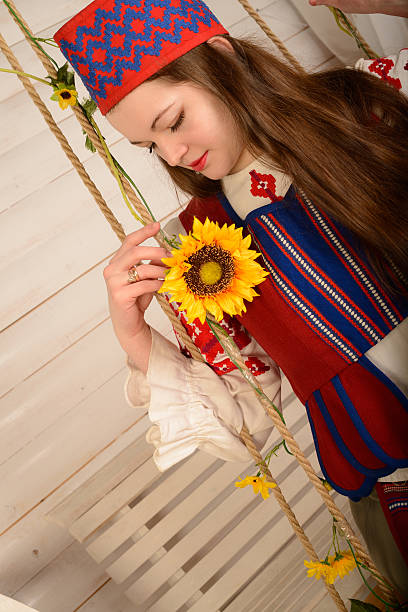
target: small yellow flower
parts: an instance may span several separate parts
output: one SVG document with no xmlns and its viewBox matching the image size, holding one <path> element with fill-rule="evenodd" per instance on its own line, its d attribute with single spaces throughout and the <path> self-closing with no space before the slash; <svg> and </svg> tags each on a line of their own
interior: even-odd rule
<svg viewBox="0 0 408 612">
<path fill-rule="evenodd" d="M 323 576 L 328 584 L 333 584 L 336 577 L 342 578 L 350 572 L 356 567 L 356 563 L 351 552 L 347 551 L 342 551 L 331 556 L 324 560 L 320 560 L 319 562 L 311 561 L 304 561 L 304 565 L 308 568 L 307 576 L 311 577 L 315 576 L 316 579 L 320 579 Z"/>
<path fill-rule="evenodd" d="M 327 574 L 326 581 L 327 583 L 332 584 L 337 576 L 342 578 L 346 575 L 355 569 L 356 563 L 354 558 L 351 552 L 347 551 L 341 551 L 341 552 L 329 557 L 330 568 Z"/>
<path fill-rule="evenodd" d="M 229 226 L 225 224 L 221 227 L 216 223 L 206 220 L 203 224 L 195 217 L 192 232 L 187 236 L 180 235 L 181 245 L 172 251 L 172 257 L 162 259 L 163 263 L 170 267 L 159 293 L 167 292 L 171 294 L 171 301 L 180 302 L 179 310 L 186 311 L 187 318 L 190 323 L 197 318 L 203 323 L 209 311 L 217 321 L 221 321 L 224 311 L 232 316 L 246 311 L 244 300 L 252 301 L 254 296 L 258 295 L 252 288 L 262 282 L 268 274 L 255 260 L 260 254 L 250 249 L 251 237 L 242 237 L 242 228 L 236 228 L 233 224 Z"/>
<path fill-rule="evenodd" d="M 304 564 L 308 569 L 307 574 L 310 577 L 316 576 L 315 577 L 318 581 L 323 575 L 326 579 L 327 573 L 330 568 L 328 561 L 323 560 L 317 561 L 319 562 L 313 561 L 306 561 L 305 559 Z"/>
<path fill-rule="evenodd" d="M 239 488 L 243 488 L 251 484 L 255 495 L 259 493 L 262 495 L 263 499 L 267 499 L 269 496 L 269 492 L 268 488 L 274 488 L 277 486 L 276 483 L 266 481 L 266 476 L 259 477 L 257 476 L 247 476 L 246 478 L 240 481 L 235 482 L 235 486 Z"/>
<path fill-rule="evenodd" d="M 63 85 L 61 87 L 55 90 L 53 94 L 50 99 L 58 101 L 60 107 L 63 111 L 69 106 L 74 106 L 77 101 L 78 92 L 74 89 L 70 89 Z"/>
</svg>

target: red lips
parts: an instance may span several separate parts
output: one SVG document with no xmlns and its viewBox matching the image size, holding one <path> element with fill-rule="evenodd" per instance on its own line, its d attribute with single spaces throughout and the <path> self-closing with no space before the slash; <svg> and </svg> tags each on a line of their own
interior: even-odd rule
<svg viewBox="0 0 408 612">
<path fill-rule="evenodd" d="M 190 166 L 194 171 L 199 172 L 203 170 L 206 164 L 208 154 L 207 150 L 202 156 L 190 164 Z"/>
</svg>

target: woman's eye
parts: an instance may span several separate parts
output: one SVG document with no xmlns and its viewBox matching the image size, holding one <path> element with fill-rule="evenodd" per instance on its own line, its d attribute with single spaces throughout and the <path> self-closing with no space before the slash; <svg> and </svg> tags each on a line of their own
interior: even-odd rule
<svg viewBox="0 0 408 612">
<path fill-rule="evenodd" d="M 181 125 L 184 119 L 184 112 L 181 112 L 176 121 L 170 128 L 172 132 L 175 132 Z"/>
</svg>

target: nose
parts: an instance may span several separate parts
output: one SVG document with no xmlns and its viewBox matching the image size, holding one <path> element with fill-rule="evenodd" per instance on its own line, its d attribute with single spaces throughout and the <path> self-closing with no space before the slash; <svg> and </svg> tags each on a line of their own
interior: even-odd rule
<svg viewBox="0 0 408 612">
<path fill-rule="evenodd" d="M 165 142 L 158 143 L 158 154 L 171 166 L 177 166 L 182 165 L 184 158 L 188 150 L 188 146 L 181 142 L 177 142 L 172 139 L 168 138 Z"/>
</svg>

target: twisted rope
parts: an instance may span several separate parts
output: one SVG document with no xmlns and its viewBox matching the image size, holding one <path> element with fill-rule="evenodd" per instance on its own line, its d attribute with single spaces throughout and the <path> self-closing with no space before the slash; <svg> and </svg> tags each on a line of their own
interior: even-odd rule
<svg viewBox="0 0 408 612">
<path fill-rule="evenodd" d="M 266 476 L 268 481 L 273 482 L 276 486 L 271 490 L 274 496 L 281 509 L 286 515 L 291 526 L 309 556 L 315 561 L 319 561 L 319 557 L 315 551 L 312 544 L 299 523 L 293 511 L 284 496 L 280 488 L 273 477 L 269 469 L 262 462 L 262 458 L 245 424 L 240 433 L 241 440 L 243 441 L 261 470 Z M 326 584 L 327 589 L 334 602 L 339 610 L 346 612 L 346 608 L 344 603 L 334 585 L 330 584 Z"/>
<path fill-rule="evenodd" d="M 347 521 L 335 504 L 299 447 L 291 434 L 267 401 L 257 394 L 258 399 L 272 419 L 291 450 L 322 498 L 331 513 L 336 519 L 354 547 L 358 556 L 379 580 L 384 580 L 355 535 Z M 102 196 L 71 149 L 67 141 L 29 80 L 25 77 L 20 77 L 21 80 L 66 154 L 81 177 L 117 236 L 122 242 L 125 236 L 122 226 L 110 210 Z M 163 297 L 156 295 L 160 305 L 195 360 L 204 361 L 203 357 L 189 336 L 171 307 Z M 306 535 L 302 529 L 280 489 L 276 487 L 273 491 L 281 508 L 286 514 L 291 525 L 307 552 L 317 561 L 318 557 Z M 27 33 L 32 34 L 28 25 L 15 7 L 13 1 L 9 0 L 9 4 L 15 13 L 13 17 L 42 63 L 49 75 L 55 78 L 56 72 L 52 63 L 36 46 Z M 279 48 L 288 61 L 302 71 L 304 70 L 297 61 L 252 8 L 246 0 L 238 0 Z M 114 173 L 102 144 L 79 107 L 74 106 L 73 110 L 81 126 L 112 173 Z M 154 220 L 136 195 L 126 177 L 120 176 L 123 187 L 129 199 L 146 224 Z M 258 464 L 262 459 L 245 425 L 241 432 L 241 437 L 254 459 Z M 14 69 L 22 71 L 20 65 L 2 37 L 0 38 L 1 48 Z M 340 610 L 347 610 L 333 585 L 326 584 L 327 589 Z M 384 587 L 380 581 L 379 585 L 391 599 L 393 595 L 391 588 Z M 249 372 L 241 357 L 241 368 Z M 267 470 L 266 475 L 273 480 L 271 473 Z M 158 240 L 159 244 L 163 246 L 162 242 Z M 26 31 L 22 27 L 22 23 Z"/>
<path fill-rule="evenodd" d="M 125 236 L 124 230 L 107 205 L 102 195 L 71 148 L 67 140 L 55 122 L 51 114 L 44 103 L 29 79 L 19 74 L 18 76 L 25 88 L 42 115 L 51 131 L 57 139 L 64 152 L 76 169 L 81 179 L 86 187 L 94 198 L 105 217 L 120 240 L 123 240 Z M 13 69 L 22 72 L 24 70 L 0 33 L 0 48 L 6 57 Z"/>
<path fill-rule="evenodd" d="M 334 8 L 333 10 L 337 16 L 338 20 L 342 23 L 345 29 L 348 30 L 349 25 L 352 29 L 355 40 L 358 41 L 358 46 L 367 54 L 369 58 L 375 58 L 379 56 L 376 53 L 366 41 L 349 17 L 345 19 L 345 16 L 341 10 Z"/>
<path fill-rule="evenodd" d="M 272 41 L 289 63 L 301 73 L 305 73 L 305 70 L 298 61 L 289 51 L 282 41 L 274 33 L 263 19 L 255 9 L 251 5 L 247 0 L 238 0 L 243 7 L 247 12 L 256 22 L 265 33 Z"/>
</svg>

